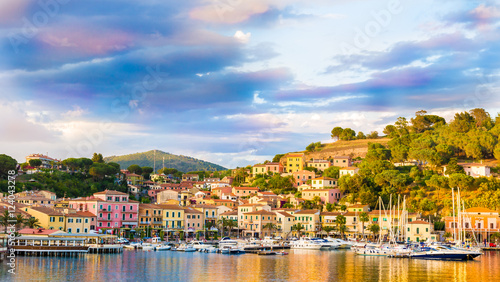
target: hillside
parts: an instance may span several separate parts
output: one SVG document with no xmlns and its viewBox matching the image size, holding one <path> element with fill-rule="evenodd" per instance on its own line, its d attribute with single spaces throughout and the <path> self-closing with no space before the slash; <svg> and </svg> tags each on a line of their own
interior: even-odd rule
<svg viewBox="0 0 500 282">
<path fill-rule="evenodd" d="M 340 140 L 333 143 L 327 144 L 322 145 L 320 149 L 312 152 L 302 151 L 301 152 L 305 153 L 307 160 L 312 159 L 327 159 L 332 158 L 336 156 L 350 156 L 353 158 L 359 157 L 364 158 L 368 151 L 368 143 L 379 143 L 385 146 L 392 139 L 388 138 L 378 138 L 376 139 L 362 139 L 358 140 L 344 141 Z"/>
<path fill-rule="evenodd" d="M 359 157 L 364 158 L 368 150 L 368 143 L 379 143 L 383 145 L 387 145 L 390 140 L 389 138 L 379 138 L 377 139 L 362 139 L 358 140 L 344 141 L 340 140 L 330 144 L 323 145 L 320 151 L 310 152 L 306 152 L 307 158 L 321 159 L 325 159 L 332 158 L 335 156 L 351 156 L 354 158 Z"/>
<path fill-rule="evenodd" d="M 163 159 L 164 157 L 165 167 L 174 168 L 182 172 L 197 171 L 216 171 L 225 170 L 227 169 L 219 165 L 208 162 L 191 157 L 188 156 L 176 155 L 157 150 L 156 151 L 156 170 L 163 168 Z M 107 162 L 115 162 L 120 164 L 121 168 L 125 169 L 132 164 L 136 164 L 142 167 L 145 166 L 154 167 L 154 150 L 145 152 L 137 153 L 127 155 L 106 157 L 103 159 Z"/>
</svg>

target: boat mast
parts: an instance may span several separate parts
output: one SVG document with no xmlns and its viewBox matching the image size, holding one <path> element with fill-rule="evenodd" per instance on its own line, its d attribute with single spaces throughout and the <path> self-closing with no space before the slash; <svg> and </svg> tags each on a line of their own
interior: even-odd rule
<svg viewBox="0 0 500 282">
<path fill-rule="evenodd" d="M 454 192 L 454 188 L 452 188 L 452 198 L 453 212 L 452 216 L 453 224 L 453 240 L 455 243 L 457 239 L 456 236 L 456 232 L 457 224 L 455 214 L 455 203 Z"/>
</svg>

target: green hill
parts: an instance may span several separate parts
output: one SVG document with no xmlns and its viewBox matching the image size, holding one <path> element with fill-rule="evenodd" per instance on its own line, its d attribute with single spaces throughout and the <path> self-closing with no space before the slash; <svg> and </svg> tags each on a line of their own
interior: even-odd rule
<svg viewBox="0 0 500 282">
<path fill-rule="evenodd" d="M 174 168 L 182 172 L 197 171 L 214 171 L 227 170 L 227 169 L 219 165 L 187 156 L 170 154 L 156 149 L 156 169 L 158 170 L 163 167 L 163 160 L 164 158 L 165 167 Z M 125 169 L 131 165 L 136 164 L 142 167 L 145 166 L 154 167 L 154 160 L 155 156 L 154 149 L 150 151 L 126 155 L 105 157 L 104 160 L 107 162 L 114 162 L 119 163 L 122 169 Z"/>
</svg>

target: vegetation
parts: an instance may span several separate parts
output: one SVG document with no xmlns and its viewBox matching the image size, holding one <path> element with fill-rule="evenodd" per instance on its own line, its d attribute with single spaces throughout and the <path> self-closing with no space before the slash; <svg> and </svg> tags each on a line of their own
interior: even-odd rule
<svg viewBox="0 0 500 282">
<path fill-rule="evenodd" d="M 174 168 L 180 171 L 186 172 L 189 171 L 219 171 L 227 169 L 219 165 L 186 156 L 179 155 L 175 155 L 158 150 L 157 149 L 156 153 L 152 150 L 150 151 L 126 155 L 105 157 L 104 162 L 117 162 L 121 167 L 125 168 L 131 165 L 137 165 L 141 167 L 154 167 L 154 160 L 156 155 L 156 168 L 158 169 L 163 166 L 163 157 L 165 161 L 165 167 Z"/>
<path fill-rule="evenodd" d="M 7 179 L 8 174 L 9 176 L 8 172 L 12 170 L 16 170 L 17 161 L 13 158 L 9 156 L 4 154 L 0 154 L 0 179 Z"/>
</svg>

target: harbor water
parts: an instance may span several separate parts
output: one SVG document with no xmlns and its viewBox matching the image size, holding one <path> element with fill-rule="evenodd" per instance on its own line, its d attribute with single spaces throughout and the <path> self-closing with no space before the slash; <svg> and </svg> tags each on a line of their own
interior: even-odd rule
<svg viewBox="0 0 500 282">
<path fill-rule="evenodd" d="M 88 254 L 77 257 L 18 257 L 16 263 L 16 274 L 11 274 L 6 271 L 10 268 L 4 264 L 0 269 L 0 281 L 204 281 L 443 281 L 500 281 L 500 252 L 488 252 L 472 261 L 436 261 L 357 256 L 351 251 L 290 250 L 289 255 L 279 256 L 261 256 L 254 254 L 228 255 L 196 252 L 188 253 L 168 251 L 157 252 L 151 251 L 125 251 L 121 254 Z"/>
</svg>

